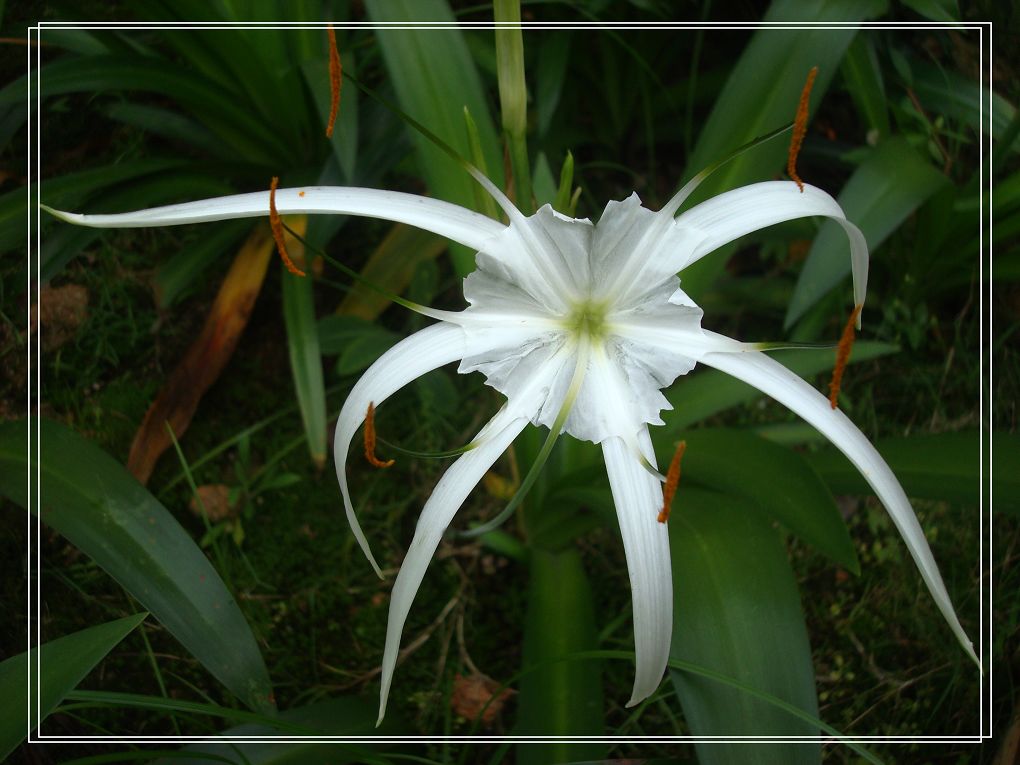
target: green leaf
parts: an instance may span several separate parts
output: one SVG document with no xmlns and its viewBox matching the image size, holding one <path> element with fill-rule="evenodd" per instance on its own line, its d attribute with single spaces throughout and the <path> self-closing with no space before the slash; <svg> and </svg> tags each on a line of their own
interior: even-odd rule
<svg viewBox="0 0 1020 765">
<path fill-rule="evenodd" d="M 930 197 L 947 183 L 947 179 L 928 162 L 920 157 L 902 137 L 893 137 L 881 143 L 854 172 L 839 195 L 838 200 L 848 219 L 860 228 L 868 243 L 870 252 L 874 253 L 890 234 L 894 231 Z M 811 307 L 851 272 L 849 244 L 844 230 L 835 221 L 826 221 L 815 239 L 799 277 L 784 322 L 784 328 L 789 328 Z"/>
<path fill-rule="evenodd" d="M 251 221 L 245 220 L 221 221 L 215 225 L 203 228 L 201 236 L 192 244 L 159 265 L 152 279 L 153 289 L 157 305 L 162 311 L 170 308 L 186 295 L 215 262 L 228 263 L 239 247 L 242 239 L 252 228 Z"/>
<path fill-rule="evenodd" d="M 847 88 L 868 129 L 876 132 L 878 137 L 883 138 L 890 136 L 890 126 L 883 77 L 871 36 L 867 34 L 859 34 L 848 49 L 841 66 L 841 72 Z"/>
<path fill-rule="evenodd" d="M 682 462 L 683 481 L 738 495 L 780 522 L 792 532 L 849 570 L 860 573 L 854 545 L 829 489 L 800 454 L 744 431 L 719 429 L 693 431 L 682 436 L 688 444 Z M 666 444 L 667 450 L 672 451 L 672 444 Z"/>
<path fill-rule="evenodd" d="M 173 159 L 145 159 L 106 166 L 101 168 L 73 173 L 44 181 L 41 189 L 42 201 L 51 206 L 66 210 L 78 206 L 93 192 L 122 182 L 157 173 L 167 174 L 184 166 L 185 162 Z M 35 188 L 27 196 L 24 187 L 0 195 L 0 250 L 8 250 L 23 246 L 27 237 L 26 221 L 28 198 L 35 199 Z"/>
<path fill-rule="evenodd" d="M 554 661 L 571 653 L 594 649 L 597 643 L 592 594 L 578 551 L 572 548 L 554 552 L 533 546 L 530 556 L 530 581 L 524 633 L 522 664 L 525 670 L 533 665 Z M 559 661 L 540 671 L 527 673 L 521 678 L 516 735 L 591 737 L 604 734 L 604 715 L 600 664 L 595 661 Z M 571 744 L 565 742 L 524 743 L 517 747 L 517 765 L 541 765 L 575 759 L 598 759 L 606 755 L 606 746 L 599 743 Z"/>
<path fill-rule="evenodd" d="M 898 478 L 908 496 L 919 498 L 947 501 L 969 507 L 977 507 L 982 484 L 981 435 L 976 431 L 882 439 L 875 446 Z M 1020 435 L 994 432 L 991 445 L 992 461 L 991 482 L 992 508 L 1014 514 L 1020 513 L 1020 476 L 1015 469 L 1020 463 Z M 856 468 L 836 449 L 827 449 L 804 456 L 834 492 L 840 494 L 871 494 L 872 490 Z M 985 440 L 985 480 L 987 480 L 987 440 Z"/>
<path fill-rule="evenodd" d="M 555 203 L 557 199 L 557 187 L 547 158 L 544 152 L 539 152 L 536 157 L 533 175 L 533 192 L 537 206 L 541 207 L 545 204 L 552 204 L 558 212 L 560 210 Z"/>
<path fill-rule="evenodd" d="M 322 354 L 327 355 L 339 355 L 337 367 L 338 373 L 342 375 L 354 374 L 366 368 L 400 339 L 399 335 L 364 319 L 353 316 L 329 315 L 319 320 L 317 329 Z"/>
<path fill-rule="evenodd" d="M 288 161 L 289 150 L 281 138 L 261 120 L 252 118 L 244 102 L 235 98 L 236 92 L 199 74 L 156 57 L 113 55 L 109 56 L 66 57 L 47 65 L 39 74 L 40 98 L 44 100 L 56 95 L 83 92 L 135 91 L 154 92 L 171 98 L 190 111 L 238 155 L 266 164 Z M 25 100 L 26 90 L 23 82 L 18 81 L 0 90 L 0 106 L 20 103 Z M 184 32 L 178 37 L 186 38 L 195 32 Z"/>
<path fill-rule="evenodd" d="M 706 121 L 687 165 L 686 176 L 690 177 L 757 137 L 792 121 L 809 70 L 814 66 L 820 68 L 811 95 L 812 112 L 824 96 L 844 54 L 858 30 L 848 27 L 835 29 L 760 29 L 755 33 L 733 68 Z M 788 141 L 774 140 L 745 153 L 726 164 L 705 181 L 686 204 L 691 205 L 727 190 L 772 177 L 785 166 Z M 765 16 L 765 21 L 830 22 L 863 20 L 881 14 L 887 5 L 883 0 L 849 3 L 838 0 L 774 0 Z M 734 247 L 730 244 L 686 269 L 682 275 L 684 291 L 696 299 L 722 270 Z"/>
<path fill-rule="evenodd" d="M 195 120 L 170 109 L 125 101 L 116 103 L 106 109 L 107 116 L 113 120 L 138 127 L 150 134 L 163 136 L 171 140 L 190 144 L 212 156 L 220 156 L 229 149 L 202 125 Z"/>
<path fill-rule="evenodd" d="M 33 696 L 41 717 L 32 721 L 32 729 L 36 728 L 73 688 L 77 686 L 89 673 L 119 642 L 145 619 L 147 613 L 141 613 L 85 629 L 43 644 L 33 655 L 32 680 L 29 679 L 29 653 L 22 653 L 0 662 L 0 696 L 4 701 L 5 714 L 0 715 L 0 760 L 5 759 L 25 738 L 28 730 L 29 684 L 38 681 L 38 697 Z M 36 658 L 41 673 L 36 679 Z"/>
<path fill-rule="evenodd" d="M 538 49 L 538 55 L 535 91 L 535 106 L 538 136 L 544 137 L 550 128 L 564 88 L 572 38 L 572 32 L 565 29 L 542 39 Z"/>
<path fill-rule="evenodd" d="M 733 406 L 752 401 L 763 396 L 755 387 L 716 370 L 702 369 L 678 380 L 664 395 L 676 411 L 665 416 L 666 423 L 659 438 L 678 440 L 683 428 Z M 835 361 L 835 351 L 828 349 L 797 349 L 773 352 L 768 354 L 801 377 L 809 378 L 820 372 L 831 369 Z M 898 350 L 897 346 L 886 343 L 870 341 L 859 341 L 854 344 L 849 363 L 854 364 L 892 353 Z"/>
<path fill-rule="evenodd" d="M 222 719 L 240 723 L 256 723 L 278 730 L 301 735 L 309 735 L 311 731 L 301 726 L 286 722 L 273 709 L 272 714 L 262 714 L 206 702 L 197 702 L 168 697 L 123 692 L 76 690 L 67 694 L 66 700 L 70 703 L 74 703 L 80 708 L 87 706 L 94 707 L 104 707 L 117 706 L 161 712 L 179 712 L 191 715 L 200 715 Z"/>
<path fill-rule="evenodd" d="M 933 21 L 944 22 L 960 21 L 960 13 L 956 0 L 900 0 L 905 5 L 913 10 L 921 16 Z"/>
<path fill-rule="evenodd" d="M 270 746 L 265 742 L 223 744 L 210 742 L 189 745 L 182 748 L 182 752 L 188 753 L 188 762 L 197 764 L 219 762 L 214 759 L 204 760 L 200 755 L 229 758 L 231 762 L 246 762 L 250 765 L 318 765 L 371 762 L 372 746 L 329 742 L 273 741 Z M 394 712 L 389 713 L 379 728 L 374 727 L 379 705 L 377 700 L 351 696 L 333 698 L 307 706 L 288 710 L 279 714 L 280 721 L 299 726 L 319 736 L 395 736 L 407 732 L 407 727 Z M 220 735 L 227 737 L 249 738 L 280 735 L 279 730 L 265 725 L 250 723 L 224 730 Z M 170 765 L 176 758 L 169 757 L 158 761 L 156 765 Z"/>
<path fill-rule="evenodd" d="M 461 33 L 457 28 L 405 29 L 390 27 L 374 30 L 401 107 L 408 115 L 421 123 L 465 158 L 471 153 L 463 122 L 463 108 L 467 107 L 477 126 L 481 144 L 493 182 L 502 187 L 502 154 L 481 82 Z M 432 196 L 469 208 L 474 206 L 474 180 L 429 140 L 415 131 L 412 135 L 422 173 Z M 364 6 L 373 23 L 411 23 L 424 20 L 454 24 L 455 20 L 445 0 L 368 0 Z M 451 253 L 456 270 L 462 277 L 474 269 L 474 253 L 460 245 L 451 245 Z"/>
<path fill-rule="evenodd" d="M 256 641 L 235 600 L 205 556 L 170 513 L 115 460 L 76 433 L 46 418 L 0 423 L 0 474 L 19 477 L 0 486 L 0 491 L 24 508 L 29 506 L 24 476 L 30 471 L 27 459 L 28 425 L 37 426 L 40 455 L 39 473 L 42 520 L 87 554 L 151 612 L 209 671 L 253 710 L 273 711 L 272 688 Z"/>
<path fill-rule="evenodd" d="M 179 171 L 171 175 L 155 174 L 142 177 L 129 184 L 121 184 L 89 200 L 89 212 L 122 211 L 126 209 L 137 209 L 189 198 L 229 194 L 233 189 L 207 169 Z M 102 230 L 61 224 L 44 237 L 40 253 L 42 281 L 47 281 L 57 275 L 70 259 L 92 242 L 105 234 Z"/>
<path fill-rule="evenodd" d="M 732 677 L 755 689 L 773 695 L 817 717 L 818 713 L 811 653 L 796 585 L 781 538 L 765 519 L 743 500 L 732 496 L 680 486 L 669 525 L 674 591 L 674 624 L 671 657 Z M 690 731 L 696 736 L 777 735 L 819 736 L 819 730 L 786 712 L 751 695 L 692 674 L 670 670 Z M 715 742 L 695 745 L 700 764 L 743 762 L 768 763 L 820 763 L 821 757 L 819 744 L 759 744 Z"/>
<path fill-rule="evenodd" d="M 1002 96 L 953 70 L 948 70 L 917 60 L 910 60 L 912 79 L 910 84 L 915 90 L 917 97 L 931 116 L 940 114 L 966 124 L 976 131 L 982 129 L 998 141 L 1006 133 L 1016 113 L 1016 107 Z M 1013 152 L 1020 152 L 1020 144 L 1013 143 Z"/>
</svg>

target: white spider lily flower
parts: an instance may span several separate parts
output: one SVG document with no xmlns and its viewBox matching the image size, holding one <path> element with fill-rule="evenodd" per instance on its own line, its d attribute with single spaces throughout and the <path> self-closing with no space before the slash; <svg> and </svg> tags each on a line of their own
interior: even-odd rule
<svg viewBox="0 0 1020 765">
<path fill-rule="evenodd" d="M 384 713 L 404 623 L 415 595 L 442 536 L 469 493 L 524 427 L 533 423 L 601 444 L 627 559 L 632 593 L 636 667 L 630 706 L 654 692 L 667 665 L 672 625 L 672 593 L 667 526 L 657 520 L 664 498 L 648 430 L 670 406 L 660 391 L 700 362 L 749 383 L 793 410 L 824 434 L 857 466 L 890 513 L 939 609 L 970 656 L 978 661 L 958 620 L 916 516 L 896 478 L 867 438 L 819 392 L 752 344 L 742 343 L 701 328 L 702 311 L 680 288 L 679 272 L 705 255 L 747 233 L 794 218 L 824 215 L 842 224 L 850 240 L 856 305 L 864 302 L 868 260 L 866 241 L 831 196 L 813 186 L 777 181 L 754 184 L 719 195 L 676 216 L 678 208 L 701 179 L 699 175 L 657 213 L 643 207 L 637 195 L 608 204 L 597 223 L 563 216 L 548 206 L 525 218 L 483 179 L 511 219 L 509 226 L 442 201 L 401 193 L 369 189 L 312 187 L 276 191 L 276 206 L 281 214 L 352 214 L 402 222 L 431 231 L 477 250 L 477 269 L 463 281 L 468 308 L 459 312 L 420 309 L 439 322 L 401 341 L 381 356 L 355 384 L 339 415 L 334 444 L 336 469 L 351 529 L 375 570 L 380 571 L 354 513 L 345 468 L 350 445 L 369 408 L 428 371 L 459 361 L 459 373 L 478 371 L 508 400 L 439 481 L 423 509 L 392 593 L 382 667 L 380 721 Z M 105 227 L 169 225 L 267 215 L 269 195 L 259 192 L 117 215 L 54 214 L 76 224 Z"/>
</svg>

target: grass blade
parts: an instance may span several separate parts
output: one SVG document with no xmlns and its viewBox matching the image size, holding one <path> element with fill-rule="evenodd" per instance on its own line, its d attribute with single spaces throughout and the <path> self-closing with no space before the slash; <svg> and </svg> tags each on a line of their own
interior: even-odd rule
<svg viewBox="0 0 1020 765">
<path fill-rule="evenodd" d="M 310 258 L 305 257 L 303 244 L 290 236 L 287 247 L 297 266 L 306 272 L 305 277 L 289 273 L 282 267 L 283 310 L 293 382 L 311 458 L 317 469 L 321 471 L 326 459 L 326 405 L 322 358 L 316 321 Z M 307 226 L 307 216 L 292 216 L 287 220 L 288 226 L 304 236 Z"/>
</svg>

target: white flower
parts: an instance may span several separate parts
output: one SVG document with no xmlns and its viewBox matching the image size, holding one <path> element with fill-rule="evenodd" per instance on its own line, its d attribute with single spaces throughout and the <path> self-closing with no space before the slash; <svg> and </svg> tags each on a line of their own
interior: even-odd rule
<svg viewBox="0 0 1020 765">
<path fill-rule="evenodd" d="M 850 238 L 857 305 L 863 304 L 868 258 L 865 240 L 830 196 L 817 188 L 786 182 L 763 182 L 719 195 L 674 217 L 700 176 L 657 213 L 642 207 L 636 195 L 608 205 L 597 223 L 564 217 L 547 206 L 526 219 L 484 180 L 510 217 L 509 226 L 441 201 L 400 193 L 367 189 L 310 187 L 277 191 L 276 204 L 281 214 L 343 213 L 404 222 L 439 234 L 477 250 L 477 270 L 465 279 L 464 294 L 470 306 L 461 312 L 422 310 L 440 321 L 398 343 L 381 357 L 354 386 L 340 414 L 333 447 L 346 513 L 359 544 L 379 572 L 354 512 L 344 469 L 350 445 L 368 410 L 417 377 L 455 361 L 461 373 L 480 371 L 508 400 L 443 476 L 425 505 L 393 589 L 383 658 L 380 720 L 384 712 L 405 618 L 441 537 L 470 491 L 529 422 L 601 444 L 628 562 L 633 602 L 636 672 L 630 706 L 654 692 L 666 668 L 672 624 L 672 598 L 667 527 L 657 519 L 664 500 L 648 430 L 670 406 L 660 391 L 700 362 L 745 381 L 792 409 L 823 433 L 857 466 L 889 511 L 937 605 L 962 645 L 978 661 L 956 616 L 920 526 L 899 483 L 876 450 L 842 412 L 832 409 L 824 396 L 752 344 L 741 343 L 701 328 L 702 311 L 681 289 L 677 273 L 724 244 L 760 228 L 798 217 L 827 216 L 841 223 Z M 269 195 L 259 192 L 118 215 L 55 214 L 71 222 L 94 226 L 156 226 L 266 215 Z"/>
</svg>

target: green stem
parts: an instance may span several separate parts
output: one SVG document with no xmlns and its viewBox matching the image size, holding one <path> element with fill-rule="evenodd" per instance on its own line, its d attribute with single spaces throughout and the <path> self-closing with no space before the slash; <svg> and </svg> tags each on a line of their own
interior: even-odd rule
<svg viewBox="0 0 1020 765">
<path fill-rule="evenodd" d="M 514 195 L 518 208 L 528 216 L 534 212 L 534 199 L 526 138 L 523 133 L 515 134 L 507 132 L 506 137 L 513 175 L 514 185 Z"/>
</svg>

